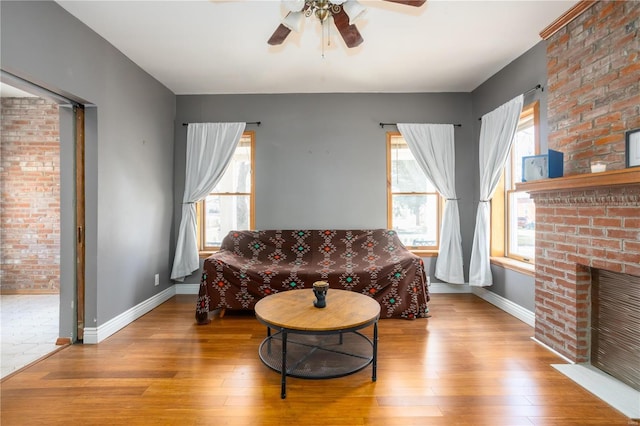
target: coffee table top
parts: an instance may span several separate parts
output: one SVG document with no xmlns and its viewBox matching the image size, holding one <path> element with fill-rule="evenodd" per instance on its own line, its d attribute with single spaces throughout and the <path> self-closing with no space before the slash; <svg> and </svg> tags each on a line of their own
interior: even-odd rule
<svg viewBox="0 0 640 426">
<path fill-rule="evenodd" d="M 257 318 L 268 326 L 278 327 L 289 330 L 307 331 L 312 332 L 336 331 L 362 327 L 372 323 L 379 318 L 380 306 L 378 302 L 372 298 L 362 294 L 345 290 L 329 289 L 326 298 L 327 306 L 323 308 L 316 308 L 313 304 L 315 297 L 312 289 L 298 289 L 285 291 L 270 295 L 258 301 L 255 306 L 255 313 Z"/>
</svg>

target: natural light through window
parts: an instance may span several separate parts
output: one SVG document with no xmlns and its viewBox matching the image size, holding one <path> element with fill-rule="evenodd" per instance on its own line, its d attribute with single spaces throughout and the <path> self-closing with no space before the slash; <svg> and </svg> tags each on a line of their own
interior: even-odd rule
<svg viewBox="0 0 640 426">
<path fill-rule="evenodd" d="M 415 160 L 407 144 L 399 133 L 389 133 L 387 137 L 388 177 L 388 227 L 397 231 L 399 238 L 407 248 L 418 250 L 437 250 L 440 218 L 440 196 L 429 182 L 418 164 Z"/>
<path fill-rule="evenodd" d="M 537 131 L 537 110 L 536 105 L 524 107 L 522 112 L 512 148 L 510 161 L 505 170 L 506 175 L 505 194 L 506 213 L 505 217 L 506 227 L 506 256 L 527 262 L 533 262 L 535 258 L 535 205 L 528 193 L 515 190 L 515 184 L 522 181 L 522 160 L 524 156 L 536 155 L 539 151 Z"/>
<path fill-rule="evenodd" d="M 223 176 L 214 189 L 199 205 L 199 219 L 200 249 L 205 251 L 218 249 L 223 238 L 232 230 L 253 229 L 253 166 L 254 132 L 245 132 L 239 142 L 232 159 Z"/>
</svg>

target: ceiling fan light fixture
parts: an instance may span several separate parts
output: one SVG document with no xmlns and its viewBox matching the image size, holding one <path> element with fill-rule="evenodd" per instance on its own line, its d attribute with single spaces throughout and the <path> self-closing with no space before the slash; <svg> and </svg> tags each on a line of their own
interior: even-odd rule
<svg viewBox="0 0 640 426">
<path fill-rule="evenodd" d="M 348 0 L 342 5 L 343 9 L 349 18 L 349 24 L 351 25 L 364 15 L 367 9 L 358 2 L 359 1 L 353 0 Z"/>
<path fill-rule="evenodd" d="M 360 45 L 364 40 L 354 23 L 367 11 L 357 0 L 282 0 L 283 6 L 289 11 L 267 42 L 270 45 L 281 45 L 292 30 L 297 32 L 301 31 L 303 18 L 315 16 L 320 22 L 323 32 L 323 40 L 325 23 L 335 26 L 349 49 Z M 426 0 L 382 0 L 418 7 L 424 4 Z"/>
<path fill-rule="evenodd" d="M 303 12 L 289 12 L 282 21 L 282 25 L 293 31 L 297 32 L 301 31 L 302 26 L 305 16 Z"/>
<path fill-rule="evenodd" d="M 335 13 L 337 13 L 341 10 L 340 6 L 331 1 L 327 0 L 314 0 L 310 1 L 308 0 L 307 3 L 308 7 L 307 12 L 307 16 L 310 16 L 310 14 L 314 14 L 319 21 L 323 23 L 331 16 Z"/>
</svg>

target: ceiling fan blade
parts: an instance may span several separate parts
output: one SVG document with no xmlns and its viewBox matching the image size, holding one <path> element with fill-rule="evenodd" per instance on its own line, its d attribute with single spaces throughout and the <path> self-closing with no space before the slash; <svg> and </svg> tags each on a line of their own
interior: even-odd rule
<svg viewBox="0 0 640 426">
<path fill-rule="evenodd" d="M 364 41 L 356 26 L 349 24 L 349 18 L 342 8 L 339 13 L 333 15 L 334 22 L 336 27 L 344 40 L 347 47 L 351 48 L 355 47 L 359 45 Z"/>
<path fill-rule="evenodd" d="M 385 0 L 385 1 L 397 3 L 411 6 L 418 7 L 422 6 L 426 1 L 427 0 Z"/>
<path fill-rule="evenodd" d="M 291 31 L 292 30 L 288 28 L 282 24 L 280 24 L 274 32 L 270 39 L 268 40 L 268 44 L 273 45 L 278 45 L 282 44 Z"/>
</svg>

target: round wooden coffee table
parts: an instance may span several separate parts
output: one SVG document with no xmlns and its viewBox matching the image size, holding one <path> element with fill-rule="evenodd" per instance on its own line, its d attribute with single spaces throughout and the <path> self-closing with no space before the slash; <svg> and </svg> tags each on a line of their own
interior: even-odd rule
<svg viewBox="0 0 640 426">
<path fill-rule="evenodd" d="M 326 308 L 316 308 L 313 304 L 315 297 L 312 289 L 300 289 L 280 292 L 266 297 L 257 302 L 255 306 L 256 318 L 267 326 L 267 336 L 261 344 L 259 350 L 261 360 L 269 367 L 281 373 L 281 398 L 286 398 L 286 376 L 312 379 L 340 377 L 357 372 L 372 363 L 372 381 L 376 381 L 378 329 L 377 324 L 380 313 L 380 304 L 370 297 L 356 292 L 334 289 L 329 289 L 326 298 Z M 373 340 L 357 331 L 373 325 Z"/>
</svg>

